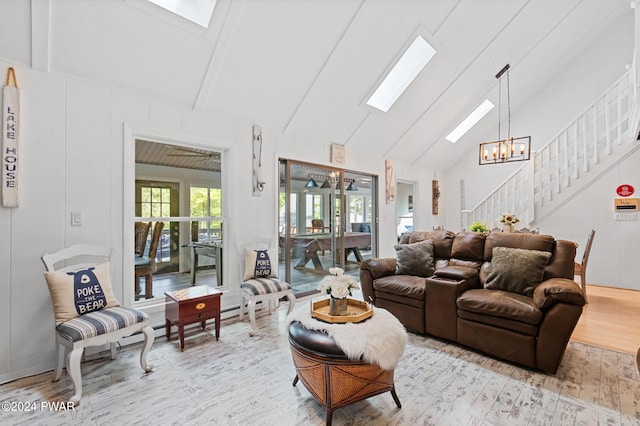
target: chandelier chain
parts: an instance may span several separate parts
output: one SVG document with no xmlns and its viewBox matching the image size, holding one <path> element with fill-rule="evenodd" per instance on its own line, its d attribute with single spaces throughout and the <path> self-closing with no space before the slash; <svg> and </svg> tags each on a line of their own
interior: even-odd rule
<svg viewBox="0 0 640 426">
<path fill-rule="evenodd" d="M 510 85 L 509 72 L 508 68 L 506 73 L 507 77 L 507 97 L 508 117 L 508 132 L 507 139 L 511 138 L 511 117 L 510 96 Z"/>
<path fill-rule="evenodd" d="M 501 140 L 501 89 L 502 81 L 500 77 L 499 80 L 499 87 L 498 106 L 498 113 L 499 117 L 498 124 L 498 140 Z"/>
</svg>

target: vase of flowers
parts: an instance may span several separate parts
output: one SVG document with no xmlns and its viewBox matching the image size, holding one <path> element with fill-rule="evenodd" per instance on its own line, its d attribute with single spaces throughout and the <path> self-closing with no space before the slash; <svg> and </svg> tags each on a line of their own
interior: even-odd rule
<svg viewBox="0 0 640 426">
<path fill-rule="evenodd" d="M 348 315 L 348 301 L 347 297 L 352 295 L 352 290 L 360 288 L 355 278 L 348 275 L 344 275 L 344 270 L 336 267 L 337 268 L 330 268 L 329 271 L 330 275 L 327 276 L 319 283 L 318 290 L 327 294 L 330 296 L 329 315 L 341 316 Z"/>
<path fill-rule="evenodd" d="M 508 232 L 513 232 L 513 225 L 514 225 L 520 221 L 515 214 L 507 214 L 503 213 L 500 217 L 500 221 L 503 225 L 503 231 Z"/>
<path fill-rule="evenodd" d="M 331 296 L 329 307 L 329 315 L 336 316 L 344 316 L 348 315 L 348 298 L 338 299 Z"/>
</svg>

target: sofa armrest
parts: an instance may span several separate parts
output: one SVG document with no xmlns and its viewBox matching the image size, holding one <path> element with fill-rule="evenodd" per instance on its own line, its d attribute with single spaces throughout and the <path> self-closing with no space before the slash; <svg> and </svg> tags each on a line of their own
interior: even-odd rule
<svg viewBox="0 0 640 426">
<path fill-rule="evenodd" d="M 372 302 L 375 306 L 375 296 L 373 286 L 373 280 L 386 276 L 394 275 L 396 268 L 396 258 L 375 258 L 373 259 L 368 259 L 360 263 L 360 283 L 363 295 L 365 301 Z"/>
<path fill-rule="evenodd" d="M 450 279 L 458 281 L 463 279 L 464 281 L 477 279 L 478 273 L 476 269 L 471 267 L 450 265 L 439 269 L 435 271 L 435 276 L 439 278 L 443 278 Z"/>
<path fill-rule="evenodd" d="M 361 271 L 364 270 L 369 271 L 374 279 L 395 274 L 396 266 L 396 258 L 375 258 L 373 259 L 368 259 L 360 263 L 360 267 Z"/>
<path fill-rule="evenodd" d="M 585 306 L 585 297 L 579 285 L 574 281 L 564 278 L 552 278 L 545 281 L 536 287 L 533 294 L 534 303 L 542 310 L 547 310 L 557 303 L 562 303 L 580 306 Z"/>
<path fill-rule="evenodd" d="M 437 271 L 436 275 L 426 279 L 425 296 L 425 327 L 428 334 L 453 341 L 457 341 L 457 307 L 456 300 L 464 292 L 479 286 L 478 274 L 475 268 L 456 266 L 448 266 Z"/>
</svg>

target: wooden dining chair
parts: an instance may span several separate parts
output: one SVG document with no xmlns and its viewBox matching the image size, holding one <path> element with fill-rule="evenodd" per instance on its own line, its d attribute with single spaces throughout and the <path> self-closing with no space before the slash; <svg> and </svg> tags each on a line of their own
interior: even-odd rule
<svg viewBox="0 0 640 426">
<path fill-rule="evenodd" d="M 323 219 L 312 219 L 311 222 L 312 233 L 321 233 L 330 232 L 330 227 L 326 227 L 325 228 Z M 326 251 L 322 250 L 322 255 L 324 255 Z"/>
<path fill-rule="evenodd" d="M 191 229 L 191 242 L 195 242 L 199 241 L 199 222 L 197 221 L 192 221 L 190 225 Z"/>
<path fill-rule="evenodd" d="M 146 246 L 148 236 L 152 223 L 150 222 L 145 223 L 143 222 L 135 222 L 135 230 L 134 234 L 135 238 L 134 249 L 136 256 L 143 256 Z"/>
<path fill-rule="evenodd" d="M 134 262 L 135 266 L 135 299 L 138 300 L 140 296 L 140 278 L 145 277 L 145 299 L 153 298 L 152 282 L 153 276 L 157 269 L 156 258 L 157 251 L 164 223 L 158 220 L 155 225 L 153 230 L 148 256 L 136 257 Z"/>
<path fill-rule="evenodd" d="M 580 275 L 581 284 L 586 303 L 588 303 L 586 288 L 586 273 L 587 265 L 589 258 L 590 252 L 595 234 L 595 230 L 591 230 L 588 237 L 587 242 L 585 246 L 581 263 L 574 263 L 574 275 Z"/>
</svg>

